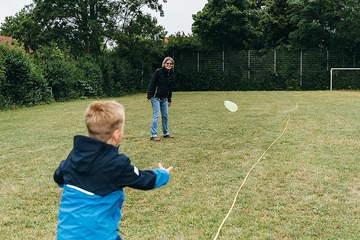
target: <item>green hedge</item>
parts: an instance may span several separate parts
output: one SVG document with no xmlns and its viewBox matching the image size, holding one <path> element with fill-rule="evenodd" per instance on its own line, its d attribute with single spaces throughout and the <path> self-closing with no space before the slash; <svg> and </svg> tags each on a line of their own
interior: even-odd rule
<svg viewBox="0 0 360 240">
<path fill-rule="evenodd" d="M 56 48 L 47 47 L 43 48 L 36 52 L 35 56 L 35 60 L 36 64 L 40 67 L 45 78 L 51 90 L 53 98 L 57 101 L 61 101 L 66 100 L 79 98 L 82 95 L 77 91 L 76 87 L 80 85 L 79 80 L 79 72 L 76 66 L 76 62 L 67 55 Z"/>
<path fill-rule="evenodd" d="M 50 91 L 47 82 L 38 66 L 34 64 L 30 56 L 20 49 L 15 47 L 11 48 L 4 45 L 0 45 L 0 109 L 6 109 L 18 106 L 27 106 L 49 101 L 50 99 Z"/>
<path fill-rule="evenodd" d="M 52 100 L 59 101 L 91 97 L 99 97 L 116 96 L 145 90 L 141 65 L 134 67 L 124 59 L 122 59 L 110 53 L 106 53 L 96 56 L 91 56 L 87 55 L 76 59 L 66 52 L 60 50 L 55 46 L 48 46 L 37 50 L 33 55 L 29 55 L 19 48 L 10 48 L 4 45 L 0 45 L 0 109 L 7 109 L 19 106 L 33 105 L 42 102 L 48 102 Z"/>
<path fill-rule="evenodd" d="M 301 51 L 284 48 L 279 48 L 275 50 L 227 51 L 214 50 L 202 51 L 191 50 L 183 51 L 175 51 L 169 55 L 174 56 L 175 64 L 176 79 L 179 90 L 183 91 L 230 90 L 329 90 L 330 67 L 358 67 L 360 64 L 360 58 L 357 53 L 339 52 L 335 50 L 313 49 L 309 49 Z M 348 89 L 355 90 L 360 89 L 360 81 L 359 72 L 344 71 L 334 74 L 334 89 Z"/>
<path fill-rule="evenodd" d="M 156 66 L 140 61 L 132 64 L 123 57 L 110 52 L 103 53 L 95 56 L 86 55 L 75 59 L 70 53 L 59 50 L 56 46 L 48 46 L 37 50 L 35 54 L 29 55 L 19 48 L 0 45 L 0 109 L 6 109 L 18 106 L 28 106 L 53 100 L 60 101 L 82 98 L 111 97 L 131 93 L 145 91 Z M 271 53 L 254 52 L 251 56 L 257 59 L 250 69 L 247 64 L 248 57 L 247 52 L 225 53 L 227 61 L 220 65 L 223 54 L 208 52 L 202 53 L 201 64 L 197 64 L 198 55 L 193 53 L 185 54 L 176 54 L 175 63 L 175 91 L 213 91 L 290 90 L 323 90 L 329 88 L 329 75 L 326 62 L 321 61 L 323 53 L 312 56 L 312 52 L 307 52 L 303 55 L 307 65 L 301 79 L 299 75 L 299 67 L 297 63 L 298 56 L 293 54 L 295 58 L 291 55 L 287 56 L 287 52 L 278 50 L 276 73 L 271 62 Z M 344 89 L 360 89 L 359 73 L 358 73 L 349 73 L 345 76 L 337 74 L 336 87 Z M 339 58 L 332 57 L 330 63 L 338 67 L 338 63 L 332 63 Z"/>
<path fill-rule="evenodd" d="M 72 99 L 91 97 L 96 97 L 117 96 L 128 93 L 141 90 L 138 83 L 141 78 L 141 73 L 135 71 L 133 67 L 125 60 L 118 58 L 110 53 L 106 53 L 96 56 L 87 55 L 74 60 L 68 53 L 61 51 L 55 47 L 47 47 L 37 51 L 35 58 L 38 65 L 42 67 L 43 73 L 51 88 L 53 96 L 56 101 L 60 101 Z"/>
</svg>

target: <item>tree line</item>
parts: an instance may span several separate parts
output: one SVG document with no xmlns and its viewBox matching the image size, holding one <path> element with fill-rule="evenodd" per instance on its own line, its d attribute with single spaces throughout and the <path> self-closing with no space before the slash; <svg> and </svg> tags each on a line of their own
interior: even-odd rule
<svg viewBox="0 0 360 240">
<path fill-rule="evenodd" d="M 354 51 L 359 50 L 360 32 L 353 27 L 360 25 L 360 6 L 356 0 L 345 0 L 341 1 L 331 0 L 228 0 L 210 0 L 201 11 L 194 15 L 194 24 L 192 28 L 195 35 L 199 36 L 200 40 L 208 45 L 226 48 L 245 49 L 251 49 L 272 48 L 284 45 L 295 48 L 339 48 Z"/>
<path fill-rule="evenodd" d="M 0 34 L 14 38 L 30 55 L 2 46 L 0 53 L 0 107 L 4 108 L 15 105 L 32 104 L 50 99 L 58 101 L 82 97 L 112 96 L 124 93 L 144 90 L 153 69 L 158 66 L 164 56 L 173 54 L 178 51 L 219 50 L 273 49 L 279 47 L 291 49 L 336 49 L 340 51 L 354 52 L 359 50 L 360 32 L 356 27 L 360 22 L 360 6 L 356 0 L 209 0 L 203 9 L 193 15 L 192 34 L 177 33 L 169 36 L 166 45 L 163 41 L 167 33 L 163 27 L 159 25 L 156 18 L 147 13 L 144 9 L 152 9 L 161 16 L 165 14 L 162 7 L 167 1 L 153 0 L 36 0 L 27 6 L 13 16 L 7 17 L 0 28 Z M 14 93 L 32 85 L 41 86 L 41 93 L 32 93 L 28 100 L 18 100 L 27 94 Z M 25 64 L 27 70 L 22 72 L 13 67 Z"/>
</svg>

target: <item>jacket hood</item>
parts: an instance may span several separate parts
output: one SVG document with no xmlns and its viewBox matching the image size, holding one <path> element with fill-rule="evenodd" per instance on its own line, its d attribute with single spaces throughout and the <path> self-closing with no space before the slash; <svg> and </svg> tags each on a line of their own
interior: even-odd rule
<svg viewBox="0 0 360 240">
<path fill-rule="evenodd" d="M 106 163 L 108 159 L 115 157 L 118 153 L 118 147 L 111 145 L 101 141 L 84 136 L 79 135 L 74 137 L 74 142 L 73 149 L 70 153 L 68 158 L 71 159 L 71 165 L 79 172 L 85 175 L 89 175 L 94 173 L 98 171 Z"/>
</svg>

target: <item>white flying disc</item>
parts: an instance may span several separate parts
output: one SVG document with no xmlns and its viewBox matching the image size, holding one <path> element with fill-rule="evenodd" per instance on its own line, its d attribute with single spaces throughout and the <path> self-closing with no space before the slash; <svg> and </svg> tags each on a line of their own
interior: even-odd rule
<svg viewBox="0 0 360 240">
<path fill-rule="evenodd" d="M 234 102 L 233 102 L 226 100 L 224 102 L 225 107 L 230 111 L 232 112 L 236 112 L 238 109 L 237 103 L 236 105 Z"/>
</svg>

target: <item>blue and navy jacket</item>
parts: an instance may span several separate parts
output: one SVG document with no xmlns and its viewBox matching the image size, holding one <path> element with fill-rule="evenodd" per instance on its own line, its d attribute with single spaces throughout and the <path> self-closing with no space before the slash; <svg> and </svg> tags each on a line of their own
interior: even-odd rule
<svg viewBox="0 0 360 240">
<path fill-rule="evenodd" d="M 57 239 L 92 239 L 115 240 L 118 236 L 118 226 L 121 216 L 121 210 L 124 199 L 123 187 L 129 187 L 144 190 L 154 189 L 166 184 L 169 179 L 169 175 L 167 171 L 162 169 L 144 170 L 140 170 L 131 164 L 130 160 L 126 155 L 118 153 L 118 147 L 84 136 L 74 136 L 74 145 L 66 160 L 62 161 L 54 174 L 54 180 L 63 190 L 59 206 L 57 232 Z"/>
</svg>

